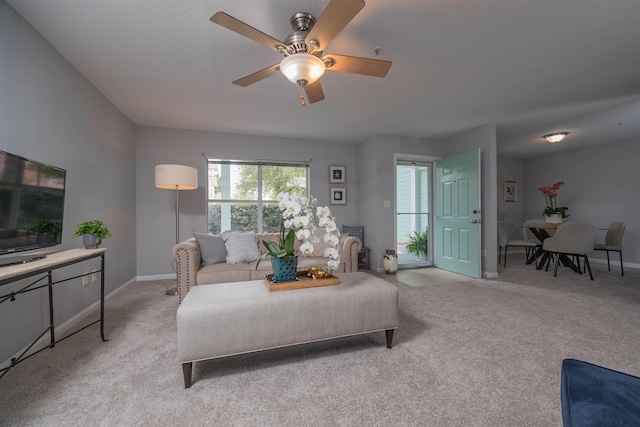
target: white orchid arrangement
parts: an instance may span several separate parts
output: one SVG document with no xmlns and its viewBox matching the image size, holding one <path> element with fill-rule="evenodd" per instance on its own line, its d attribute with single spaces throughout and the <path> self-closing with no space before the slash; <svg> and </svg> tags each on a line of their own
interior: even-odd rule
<svg viewBox="0 0 640 427">
<path fill-rule="evenodd" d="M 328 258 L 327 267 L 331 270 L 336 270 L 340 262 L 340 256 L 338 248 L 340 234 L 329 208 L 318 206 L 316 198 L 282 192 L 277 195 L 276 199 L 279 208 L 282 212 L 282 222 L 280 243 L 262 241 L 268 252 L 264 255 L 275 257 L 290 257 L 295 255 L 294 246 L 294 240 L 303 241 L 300 248 L 302 255 L 309 256 L 313 253 L 315 246 L 321 243 L 315 232 L 319 227 L 325 230 L 323 241 L 329 245 L 323 252 L 323 257 Z M 285 237 L 285 229 L 289 231 Z"/>
</svg>

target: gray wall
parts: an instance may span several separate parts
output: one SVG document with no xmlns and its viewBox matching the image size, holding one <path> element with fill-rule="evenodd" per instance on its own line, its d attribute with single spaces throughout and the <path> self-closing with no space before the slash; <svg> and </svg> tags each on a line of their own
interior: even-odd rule
<svg viewBox="0 0 640 427">
<path fill-rule="evenodd" d="M 497 161 L 497 176 L 496 189 L 498 194 L 497 199 L 497 218 L 502 221 L 508 234 L 511 239 L 523 239 L 523 234 L 522 229 L 517 228 L 516 225 L 520 225 L 525 221 L 524 212 L 524 206 L 525 202 L 523 192 L 527 184 L 523 181 L 524 177 L 524 160 L 498 156 Z M 517 185 L 517 200 L 514 202 L 505 202 L 503 196 L 503 181 L 516 181 Z"/>
<path fill-rule="evenodd" d="M 135 245 L 131 238 L 135 233 L 135 134 L 135 126 L 4 1 L 0 0 L 0 149 L 66 169 L 67 173 L 63 242 L 56 250 L 82 247 L 81 239 L 71 239 L 77 223 L 91 219 L 103 219 L 114 234 L 102 245 L 107 248 L 106 265 L 106 292 L 110 292 L 135 277 Z M 19 329 L 0 328 L 0 362 L 31 342 L 48 324 L 47 298 L 45 294 L 36 291 L 0 305 L 0 324 L 15 326 Z M 98 285 L 82 287 L 81 278 L 55 287 L 56 325 L 60 325 L 99 299 Z M 66 274 L 83 274 L 96 264 L 78 266 L 54 275 L 54 280 Z M 10 292 L 26 282 L 2 286 L 0 293 Z M 96 335 L 96 345 L 100 342 L 96 329 L 86 333 Z"/>
<path fill-rule="evenodd" d="M 183 164 L 197 168 L 199 184 L 197 191 L 180 191 L 180 241 L 192 236 L 194 232 L 206 232 L 207 222 L 206 214 L 207 158 L 311 161 L 310 172 L 311 194 L 318 198 L 320 204 L 329 206 L 339 225 L 356 223 L 357 170 L 356 157 L 356 145 L 318 141 L 182 130 L 147 127 L 139 127 L 137 134 L 136 167 L 137 209 L 137 270 L 139 276 L 174 274 L 170 264 L 172 247 L 175 243 L 175 192 L 154 188 L 154 165 L 165 163 Z M 329 185 L 329 165 L 346 166 L 346 185 Z M 329 191 L 330 186 L 347 188 L 347 205 L 329 205 Z"/>
<path fill-rule="evenodd" d="M 640 225 L 638 221 L 638 212 L 640 212 L 640 191 L 637 184 L 640 180 L 640 169 L 637 165 L 637 161 L 640 157 L 640 139 L 620 142 L 614 142 L 527 159 L 524 163 L 524 188 L 519 188 L 524 198 L 524 214 L 526 218 L 541 218 L 545 205 L 544 197 L 536 188 L 540 186 L 548 186 L 561 179 L 566 184 L 559 189 L 557 201 L 560 206 L 569 206 L 570 220 L 581 220 L 593 222 L 600 228 L 606 228 L 611 221 L 623 221 L 628 223 L 623 240 L 623 254 L 625 262 L 640 267 Z M 603 252 L 595 252 L 593 258 L 607 258 Z M 604 232 L 600 232 L 600 238 L 604 238 Z M 617 260 L 617 254 L 611 257 Z"/>
<path fill-rule="evenodd" d="M 357 161 L 358 165 L 358 224 L 352 225 L 365 225 L 365 245 L 369 247 L 372 267 L 382 268 L 382 260 L 386 250 L 396 248 L 394 224 L 395 217 L 394 174 L 395 167 L 394 160 L 394 153 L 411 154 L 434 156 L 441 156 L 441 142 L 401 136 L 389 135 L 376 135 L 358 145 Z M 391 201 L 391 207 L 384 207 L 384 200 Z"/>
<path fill-rule="evenodd" d="M 358 221 L 365 226 L 366 245 L 370 248 L 372 265 L 377 268 L 382 268 L 382 259 L 386 249 L 395 249 L 394 232 L 395 199 L 393 191 L 394 185 L 394 153 L 410 154 L 445 157 L 475 148 L 480 148 L 482 165 L 481 171 L 482 205 L 482 247 L 489 254 L 497 252 L 496 231 L 496 202 L 497 192 L 495 188 L 497 173 L 495 126 L 489 125 L 476 128 L 445 140 L 431 140 L 389 135 L 376 135 L 358 145 L 357 159 L 358 165 Z M 482 271 L 489 274 L 497 274 L 497 260 L 495 256 L 483 257 Z M 384 200 L 391 200 L 391 207 L 384 208 Z"/>
</svg>

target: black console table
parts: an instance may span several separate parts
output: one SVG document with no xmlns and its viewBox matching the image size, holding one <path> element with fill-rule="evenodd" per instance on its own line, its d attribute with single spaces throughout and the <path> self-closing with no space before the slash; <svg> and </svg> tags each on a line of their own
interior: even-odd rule
<svg viewBox="0 0 640 427">
<path fill-rule="evenodd" d="M 104 335 L 104 294 L 105 282 L 104 277 L 106 249 L 73 249 L 50 254 L 44 258 L 27 263 L 0 267 L 0 286 L 36 276 L 41 276 L 29 284 L 18 290 L 0 296 L 0 304 L 9 301 L 15 301 L 18 295 L 47 287 L 49 299 L 49 326 L 17 357 L 12 358 L 10 365 L 0 370 L 0 380 L 12 368 L 22 361 L 48 348 L 52 348 L 57 343 L 95 324 L 100 322 L 100 333 L 102 341 L 108 341 Z M 99 257 L 101 260 L 100 269 L 92 271 L 92 273 L 100 273 L 100 318 L 68 335 L 58 340 L 55 339 L 54 324 L 53 285 L 82 277 L 87 273 L 53 282 L 52 272 L 57 269 Z M 50 344 L 39 350 L 29 353 L 31 349 L 48 331 L 50 335 Z M 46 283 L 40 283 L 46 280 Z"/>
</svg>

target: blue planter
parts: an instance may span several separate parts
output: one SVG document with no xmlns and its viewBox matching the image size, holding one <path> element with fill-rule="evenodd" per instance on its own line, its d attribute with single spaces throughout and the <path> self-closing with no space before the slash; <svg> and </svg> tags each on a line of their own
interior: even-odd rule
<svg viewBox="0 0 640 427">
<path fill-rule="evenodd" d="M 289 258 L 271 258 L 273 273 L 273 278 L 274 282 L 292 281 L 296 280 L 296 273 L 297 269 L 298 257 L 294 256 Z"/>
</svg>

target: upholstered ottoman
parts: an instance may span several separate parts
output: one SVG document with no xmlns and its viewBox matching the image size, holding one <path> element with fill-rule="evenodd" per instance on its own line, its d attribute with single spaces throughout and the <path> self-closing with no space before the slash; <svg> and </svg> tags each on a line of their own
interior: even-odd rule
<svg viewBox="0 0 640 427">
<path fill-rule="evenodd" d="M 640 377 L 634 376 L 574 359 L 566 359 L 562 361 L 561 380 L 561 397 L 563 425 L 567 427 L 573 427 L 640 426 Z"/>
<path fill-rule="evenodd" d="M 354 272 L 336 275 L 340 278 L 340 285 L 270 292 L 263 280 L 197 286 L 190 289 L 177 311 L 177 356 L 183 368 L 185 389 L 192 385 L 192 362 L 197 361 L 280 347 L 379 331 L 386 331 L 386 345 L 391 348 L 393 332 L 398 326 L 398 287 L 367 273 Z"/>
</svg>

